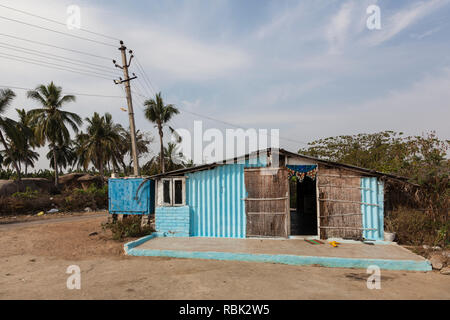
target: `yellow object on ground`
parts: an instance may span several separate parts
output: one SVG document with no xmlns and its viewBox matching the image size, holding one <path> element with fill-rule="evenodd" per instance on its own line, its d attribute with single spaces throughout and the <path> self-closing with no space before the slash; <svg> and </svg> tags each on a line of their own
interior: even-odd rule
<svg viewBox="0 0 450 320">
<path fill-rule="evenodd" d="M 45 215 L 44 214 L 44 212 L 42 211 L 38 213 L 37 216 Z"/>
<path fill-rule="evenodd" d="M 338 247 L 339 244 L 341 244 L 335 241 L 332 241 L 328 243 L 334 247 Z"/>
</svg>

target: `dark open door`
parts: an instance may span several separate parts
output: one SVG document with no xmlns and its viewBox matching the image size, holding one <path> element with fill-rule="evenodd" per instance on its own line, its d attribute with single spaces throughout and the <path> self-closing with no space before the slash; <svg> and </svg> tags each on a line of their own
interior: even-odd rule
<svg viewBox="0 0 450 320">
<path fill-rule="evenodd" d="M 290 232 L 289 227 L 289 198 L 288 173 L 286 169 L 258 168 L 249 168 L 245 170 L 245 184 L 248 195 L 245 203 L 247 223 L 247 237 L 255 236 L 288 237 Z"/>
</svg>

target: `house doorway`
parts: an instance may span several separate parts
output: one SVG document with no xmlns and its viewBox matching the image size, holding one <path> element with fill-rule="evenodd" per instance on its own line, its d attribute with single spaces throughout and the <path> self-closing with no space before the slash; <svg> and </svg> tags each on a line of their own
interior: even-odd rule
<svg viewBox="0 0 450 320">
<path fill-rule="evenodd" d="M 316 180 L 306 176 L 301 182 L 295 176 L 289 180 L 290 192 L 290 235 L 317 235 L 317 200 Z"/>
</svg>

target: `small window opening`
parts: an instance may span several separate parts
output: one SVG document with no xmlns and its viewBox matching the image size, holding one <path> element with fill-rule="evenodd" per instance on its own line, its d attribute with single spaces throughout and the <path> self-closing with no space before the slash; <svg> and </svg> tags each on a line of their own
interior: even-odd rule
<svg viewBox="0 0 450 320">
<path fill-rule="evenodd" d="M 171 204 L 171 198 L 170 189 L 171 181 L 169 180 L 163 180 L 163 200 L 165 204 Z"/>
</svg>

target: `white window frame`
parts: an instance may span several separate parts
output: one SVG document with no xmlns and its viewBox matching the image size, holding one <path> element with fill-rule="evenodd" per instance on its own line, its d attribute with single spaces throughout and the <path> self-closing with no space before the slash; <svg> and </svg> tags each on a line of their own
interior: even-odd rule
<svg viewBox="0 0 450 320">
<path fill-rule="evenodd" d="M 160 206 L 171 207 L 185 206 L 186 204 L 186 190 L 185 177 L 173 177 L 169 178 L 163 178 L 161 179 L 159 184 L 159 188 L 162 190 L 158 193 L 161 198 L 159 202 L 158 200 Z M 175 181 L 182 181 L 182 202 L 177 204 L 175 204 Z M 165 181 L 169 181 L 169 190 L 170 202 L 164 202 L 164 183 Z"/>
</svg>

